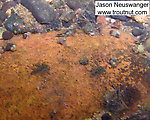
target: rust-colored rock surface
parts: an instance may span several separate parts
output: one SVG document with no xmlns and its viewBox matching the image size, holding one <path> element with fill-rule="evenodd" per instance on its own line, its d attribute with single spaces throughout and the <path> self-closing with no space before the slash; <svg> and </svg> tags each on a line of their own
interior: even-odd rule
<svg viewBox="0 0 150 120">
<path fill-rule="evenodd" d="M 0 120 L 83 120 L 89 117 L 98 110 L 102 109 L 102 107 L 99 103 L 103 101 L 103 96 L 107 90 L 111 89 L 112 85 L 117 86 L 122 84 L 127 83 L 140 86 L 138 88 L 146 97 L 147 88 L 141 85 L 140 81 L 141 81 L 143 73 L 146 71 L 146 67 L 139 61 L 139 57 L 132 52 L 132 47 L 135 39 L 131 35 L 121 32 L 120 38 L 116 38 L 109 35 L 110 29 L 104 29 L 104 35 L 90 36 L 86 35 L 80 31 L 73 36 L 66 37 L 66 45 L 64 46 L 57 43 L 58 38 L 54 36 L 59 32 L 54 32 L 39 34 L 35 34 L 31 35 L 29 39 L 22 39 L 22 36 L 13 37 L 10 42 L 16 43 L 17 47 L 17 51 L 13 52 L 6 52 L 0 56 Z M 44 63 L 50 66 L 49 73 L 44 73 L 31 74 L 36 63 Z M 103 66 L 106 70 L 105 73 L 98 75 L 91 75 L 91 69 L 99 66 Z M 112 68 L 109 62 L 111 57 L 118 59 L 118 64 L 116 68 Z M 89 58 L 89 65 L 83 65 L 79 64 L 79 60 L 83 57 Z M 0 41 L 0 44 L 6 46 L 6 41 Z"/>
</svg>

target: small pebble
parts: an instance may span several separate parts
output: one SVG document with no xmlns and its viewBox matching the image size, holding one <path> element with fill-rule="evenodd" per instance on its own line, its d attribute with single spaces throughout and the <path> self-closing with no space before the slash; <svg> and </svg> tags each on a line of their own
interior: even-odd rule
<svg viewBox="0 0 150 120">
<path fill-rule="evenodd" d="M 112 120 L 112 119 L 109 113 L 104 113 L 101 117 L 102 120 Z"/>
<path fill-rule="evenodd" d="M 110 33 L 110 35 L 115 37 L 118 38 L 120 37 L 120 32 L 117 30 L 111 30 Z"/>
<path fill-rule="evenodd" d="M 134 46 L 132 49 L 134 53 L 138 54 L 139 52 L 137 48 L 137 46 Z"/>
<path fill-rule="evenodd" d="M 0 46 L 0 54 L 4 53 L 5 51 L 3 46 Z"/>
<path fill-rule="evenodd" d="M 6 32 L 3 32 L 2 36 L 4 40 L 8 40 L 12 38 L 14 35 L 13 33 L 9 31 L 4 31 Z"/>
<path fill-rule="evenodd" d="M 84 57 L 82 57 L 79 61 L 80 64 L 83 65 L 87 65 L 89 62 L 88 58 Z"/>
<path fill-rule="evenodd" d="M 93 32 L 88 34 L 91 36 L 94 36 L 96 34 Z"/>
<path fill-rule="evenodd" d="M 116 58 L 110 58 L 110 62 L 109 60 L 110 65 L 114 68 L 115 67 L 117 67 L 118 63 Z"/>
<path fill-rule="evenodd" d="M 145 31 L 141 29 L 134 29 L 133 28 L 132 33 L 134 36 L 139 36 L 145 33 Z"/>
<path fill-rule="evenodd" d="M 24 33 L 23 36 L 24 39 L 28 39 L 31 34 L 30 32 L 26 32 L 28 33 Z"/>
<path fill-rule="evenodd" d="M 66 39 L 64 38 L 58 38 L 57 43 L 62 45 L 66 45 Z"/>
<path fill-rule="evenodd" d="M 16 51 L 16 44 L 12 43 L 8 43 L 5 50 L 8 51 L 12 51 L 12 52 Z"/>
</svg>

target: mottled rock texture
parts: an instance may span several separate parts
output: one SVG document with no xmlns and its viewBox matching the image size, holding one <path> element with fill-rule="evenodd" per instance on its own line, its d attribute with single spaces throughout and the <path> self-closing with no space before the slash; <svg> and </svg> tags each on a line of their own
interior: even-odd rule
<svg viewBox="0 0 150 120">
<path fill-rule="evenodd" d="M 44 24 L 49 23 L 55 19 L 55 14 L 53 9 L 46 1 L 42 0 L 21 0 L 21 4 L 26 7 L 29 11 L 31 11 L 33 15 L 39 23 L 43 23 Z"/>
</svg>

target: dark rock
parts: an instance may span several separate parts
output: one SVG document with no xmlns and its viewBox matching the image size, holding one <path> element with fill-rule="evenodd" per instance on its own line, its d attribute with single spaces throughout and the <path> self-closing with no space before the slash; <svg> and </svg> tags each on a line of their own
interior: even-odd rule
<svg viewBox="0 0 150 120">
<path fill-rule="evenodd" d="M 62 45 L 66 45 L 66 39 L 64 38 L 58 38 L 58 39 L 57 43 Z"/>
<path fill-rule="evenodd" d="M 101 118 L 103 120 L 112 120 L 112 119 L 109 113 L 104 113 Z"/>
<path fill-rule="evenodd" d="M 34 64 L 34 67 L 32 73 L 31 71 L 31 75 L 42 74 L 49 73 L 50 67 L 50 66 L 45 63 L 36 63 L 38 64 Z"/>
<path fill-rule="evenodd" d="M 119 19 L 121 21 L 128 21 L 130 18 L 126 16 L 122 15 L 111 15 L 110 17 L 114 18 L 115 19 Z"/>
<path fill-rule="evenodd" d="M 95 10 L 94 2 L 91 0 L 67 0 L 67 3 L 66 3 L 71 9 L 76 10 L 79 8 L 81 8 L 81 11 L 83 11 L 79 13 L 82 13 L 78 15 L 80 15 L 79 18 L 80 20 L 80 17 L 84 17 L 82 18 L 86 21 L 92 22 L 96 22 L 96 17 L 94 12 Z"/>
<path fill-rule="evenodd" d="M 5 49 L 7 51 L 12 51 L 12 52 L 16 51 L 16 44 L 12 43 L 7 43 L 7 45 Z"/>
<path fill-rule="evenodd" d="M 12 7 L 16 6 L 17 2 L 15 1 L 10 1 L 8 2 L 4 2 L 3 7 L 2 5 L 2 10 L 6 12 L 6 11 Z"/>
<path fill-rule="evenodd" d="M 141 94 L 139 90 L 134 86 L 130 85 L 125 85 L 127 86 L 122 86 L 121 90 L 122 88 L 122 91 L 120 91 L 122 95 L 122 98 L 124 102 L 128 107 L 133 105 L 135 102 L 141 98 Z"/>
<path fill-rule="evenodd" d="M 111 30 L 110 33 L 110 35 L 115 37 L 118 38 L 120 37 L 120 32 L 117 30 Z"/>
<path fill-rule="evenodd" d="M 80 30 L 81 29 L 86 25 L 86 22 L 83 20 L 79 18 L 79 20 L 78 18 L 76 22 L 78 25 Z"/>
<path fill-rule="evenodd" d="M 24 23 L 23 19 L 22 19 L 16 14 L 14 13 L 9 17 L 8 18 L 5 22 L 4 24 L 6 29 L 9 31 L 14 32 L 15 34 L 15 32 L 20 30 L 22 27 L 19 27 L 24 25 Z"/>
<path fill-rule="evenodd" d="M 144 42 L 149 38 L 150 38 L 150 32 L 148 31 L 145 32 L 145 33 L 139 36 L 138 41 L 139 43 L 143 43 Z"/>
<path fill-rule="evenodd" d="M 89 72 L 91 72 L 91 76 L 98 76 L 104 73 L 106 70 L 104 67 L 100 66 L 96 67 L 92 68 L 93 69 Z"/>
<path fill-rule="evenodd" d="M 137 46 L 133 46 L 132 50 L 133 50 L 134 53 L 138 54 L 139 53 L 138 48 Z"/>
<path fill-rule="evenodd" d="M 5 51 L 4 47 L 2 46 L 0 46 L 0 54 L 4 53 Z"/>
<path fill-rule="evenodd" d="M 145 31 L 141 29 L 136 29 L 136 28 L 132 30 L 132 34 L 135 36 L 139 36 L 145 33 Z"/>
<path fill-rule="evenodd" d="M 66 22 L 68 22 L 72 20 L 75 16 L 75 12 L 73 10 L 69 9 L 66 10 L 65 9 L 60 18 L 60 19 Z"/>
<path fill-rule="evenodd" d="M 81 11 L 78 17 L 78 20 L 87 22 L 96 23 L 96 17 L 94 12 L 92 11 L 90 11 L 85 8 L 84 7 L 82 11 L 82 8 Z"/>
<path fill-rule="evenodd" d="M 50 31 L 50 29 L 58 30 L 59 27 L 60 29 L 61 25 L 60 24 L 61 20 L 59 19 L 55 19 L 55 20 L 46 25 L 47 32 L 48 31 Z"/>
<path fill-rule="evenodd" d="M 30 32 L 26 32 L 28 33 L 24 33 L 23 36 L 24 39 L 28 39 L 31 34 Z"/>
<path fill-rule="evenodd" d="M 13 33 L 9 31 L 4 31 L 6 32 L 3 32 L 2 36 L 4 40 L 8 40 L 12 38 L 14 35 Z"/>
<path fill-rule="evenodd" d="M 85 24 L 90 23 L 94 23 L 95 25 L 96 21 L 96 17 L 94 12 L 94 8 L 93 6 L 90 10 L 90 8 L 86 6 L 87 7 L 83 7 L 79 10 L 78 17 L 76 20 L 76 21 L 78 24 L 80 29 L 82 29 L 83 26 L 85 26 Z"/>
<path fill-rule="evenodd" d="M 8 16 L 4 11 L 0 10 L 0 21 L 3 22 Z"/>
<path fill-rule="evenodd" d="M 84 57 L 80 59 L 79 62 L 81 65 L 87 65 L 89 62 L 88 58 Z"/>
<path fill-rule="evenodd" d="M 15 13 L 13 13 L 5 22 L 4 24 L 6 29 L 14 33 L 15 34 L 21 34 L 29 32 L 34 33 L 40 33 L 46 31 L 44 27 L 36 26 L 25 25 L 23 19 L 22 19 Z"/>
<path fill-rule="evenodd" d="M 95 29 L 95 27 L 93 23 L 88 22 L 83 28 L 83 31 L 87 34 L 94 33 Z"/>
<path fill-rule="evenodd" d="M 44 24 L 46 24 L 52 22 L 56 17 L 54 10 L 45 0 L 21 0 L 21 4 L 26 7 L 29 11 L 31 11 L 33 15 L 39 23 Z"/>
<path fill-rule="evenodd" d="M 141 94 L 140 92 L 136 87 L 129 84 L 125 84 L 125 85 L 120 86 L 116 89 L 115 90 L 114 92 L 106 93 L 104 97 L 105 100 L 104 105 L 107 110 L 113 113 L 119 114 L 121 113 L 129 107 L 133 105 L 134 103 L 140 99 L 141 99 Z"/>
<path fill-rule="evenodd" d="M 95 23 L 96 21 L 95 13 L 92 11 L 85 10 L 85 12 L 81 15 L 85 20 L 86 21 L 90 21 L 91 23 Z"/>
<path fill-rule="evenodd" d="M 71 22 L 62 21 L 62 25 L 67 28 L 71 25 Z"/>
<path fill-rule="evenodd" d="M 109 60 L 110 65 L 114 68 L 115 67 L 117 67 L 118 63 L 116 58 L 110 58 L 110 62 Z"/>
<path fill-rule="evenodd" d="M 88 0 L 66 0 L 66 4 L 72 9 L 75 10 L 79 8 L 83 5 L 87 3 L 88 2 L 90 1 Z"/>
<path fill-rule="evenodd" d="M 85 9 L 94 13 L 94 8 L 95 8 L 93 0 L 66 0 L 66 3 L 71 9 L 76 10 L 79 8 Z"/>
<path fill-rule="evenodd" d="M 135 21 L 131 22 L 125 22 L 124 24 L 125 26 L 138 27 L 141 29 L 144 29 L 144 27 L 142 23 L 139 23 Z"/>
<path fill-rule="evenodd" d="M 59 1 L 55 1 L 52 5 L 55 9 L 57 9 L 64 5 L 65 3 L 65 1 L 61 0 L 57 0 Z"/>
<path fill-rule="evenodd" d="M 28 37 L 27 33 L 24 33 L 23 36 L 24 39 L 28 39 Z"/>
<path fill-rule="evenodd" d="M 91 12 L 95 15 L 95 5 L 93 1 L 91 0 L 90 1 L 90 3 L 88 0 L 88 3 L 85 7 L 87 8 L 85 9 Z"/>
</svg>

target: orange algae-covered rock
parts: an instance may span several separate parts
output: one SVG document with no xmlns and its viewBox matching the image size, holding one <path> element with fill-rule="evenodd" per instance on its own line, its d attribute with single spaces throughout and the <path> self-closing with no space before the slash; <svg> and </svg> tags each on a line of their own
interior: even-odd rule
<svg viewBox="0 0 150 120">
<path fill-rule="evenodd" d="M 61 120 L 82 120 L 88 117 L 97 110 L 102 109 L 102 106 L 98 103 L 103 100 L 103 96 L 106 90 L 110 90 L 112 85 L 117 86 L 121 84 L 127 83 L 135 85 L 136 82 L 140 81 L 142 77 L 142 73 L 146 68 L 144 65 L 142 68 L 142 63 L 140 63 L 136 57 L 131 51 L 134 40 L 133 37 L 125 33 L 121 32 L 119 39 L 109 35 L 109 31 L 113 29 L 104 29 L 104 35 L 102 36 L 97 35 L 92 37 L 87 35 L 80 31 L 73 36 L 66 37 L 66 44 L 67 45 L 63 46 L 57 43 L 58 38 L 56 36 L 57 32 L 46 33 L 40 34 L 35 34 L 31 35 L 29 39 L 22 39 L 22 36 L 14 37 L 10 40 L 17 45 L 17 51 L 13 52 L 14 53 L 8 51 L 1 55 L 0 62 L 0 97 L 1 95 L 0 104 L 0 119 L 5 119 L 9 120 L 16 119 L 28 120 L 43 119 L 53 119 L 53 118 Z M 118 64 L 114 69 L 109 63 L 109 61 L 112 56 L 118 60 Z M 101 74 L 95 72 L 91 76 L 91 70 L 94 70 L 94 68 L 104 68 L 106 70 Z M 88 64 L 84 65 L 79 64 L 79 60 L 85 56 L 88 60 Z M 0 41 L 0 42 L 4 47 L 6 43 L 4 41 Z M 40 65 L 44 65 L 44 67 L 40 67 Z"/>
</svg>

